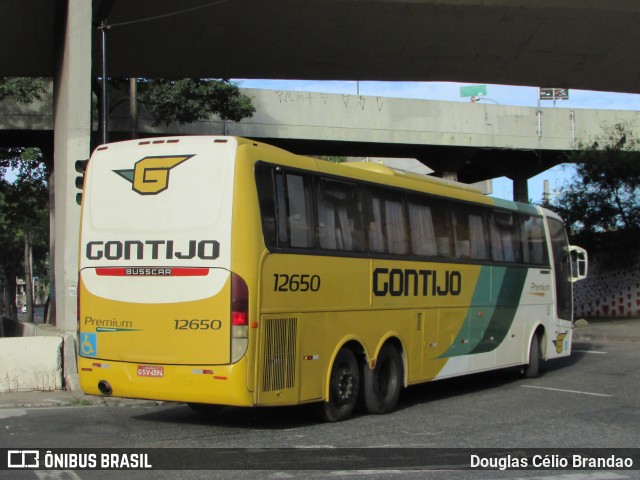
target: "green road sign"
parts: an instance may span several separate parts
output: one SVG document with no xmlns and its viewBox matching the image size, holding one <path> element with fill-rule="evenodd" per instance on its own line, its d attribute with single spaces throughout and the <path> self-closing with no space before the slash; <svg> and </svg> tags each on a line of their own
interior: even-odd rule
<svg viewBox="0 0 640 480">
<path fill-rule="evenodd" d="M 569 100 L 569 89 L 565 88 L 547 88 L 539 87 L 539 100 Z"/>
<path fill-rule="evenodd" d="M 487 96 L 487 85 L 474 85 L 468 86 L 460 87 L 460 97 L 466 97 Z"/>
</svg>

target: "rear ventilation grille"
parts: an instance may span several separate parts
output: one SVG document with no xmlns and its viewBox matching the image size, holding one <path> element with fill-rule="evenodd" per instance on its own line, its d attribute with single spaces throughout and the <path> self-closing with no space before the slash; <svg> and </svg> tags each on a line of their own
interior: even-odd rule
<svg viewBox="0 0 640 480">
<path fill-rule="evenodd" d="M 422 320 L 423 314 L 420 312 L 421 313 L 417 313 L 417 321 L 416 325 L 417 331 L 421 331 L 422 329 Z"/>
<path fill-rule="evenodd" d="M 297 318 L 279 318 L 266 320 L 265 327 L 264 364 L 262 387 L 262 391 L 267 392 L 281 390 L 294 387 L 295 381 L 295 366 L 296 354 Z"/>
</svg>

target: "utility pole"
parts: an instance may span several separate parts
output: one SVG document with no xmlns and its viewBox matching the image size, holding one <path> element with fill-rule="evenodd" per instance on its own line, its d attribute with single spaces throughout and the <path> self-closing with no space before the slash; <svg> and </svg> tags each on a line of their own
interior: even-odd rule
<svg viewBox="0 0 640 480">
<path fill-rule="evenodd" d="M 109 27 L 104 18 L 98 28 L 101 32 L 102 62 L 102 108 L 101 123 L 102 127 L 101 134 L 101 143 L 104 144 L 108 143 L 109 139 L 109 99 L 108 84 L 107 61 L 107 31 Z"/>
<path fill-rule="evenodd" d="M 101 0 L 97 8 L 93 23 L 101 33 L 102 63 L 102 88 L 101 95 L 102 109 L 101 122 L 102 126 L 101 133 L 101 144 L 109 143 L 109 103 L 107 57 L 107 32 L 110 27 L 107 22 L 110 12 L 115 0 Z"/>
<path fill-rule="evenodd" d="M 130 80 L 130 104 L 131 126 L 131 139 L 135 139 L 139 136 L 137 134 L 138 128 L 138 117 L 137 94 L 137 78 L 133 77 Z"/>
</svg>

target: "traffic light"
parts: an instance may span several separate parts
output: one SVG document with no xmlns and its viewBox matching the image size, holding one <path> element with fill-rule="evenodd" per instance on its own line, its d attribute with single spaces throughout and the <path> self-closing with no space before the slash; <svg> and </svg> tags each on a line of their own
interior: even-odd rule
<svg viewBox="0 0 640 480">
<path fill-rule="evenodd" d="M 75 168 L 77 172 L 81 174 L 80 176 L 76 177 L 75 182 L 75 186 L 82 191 L 76 194 L 76 203 L 81 206 L 82 200 L 82 192 L 84 185 L 85 172 L 89 159 L 83 160 L 77 160 L 75 163 Z"/>
</svg>

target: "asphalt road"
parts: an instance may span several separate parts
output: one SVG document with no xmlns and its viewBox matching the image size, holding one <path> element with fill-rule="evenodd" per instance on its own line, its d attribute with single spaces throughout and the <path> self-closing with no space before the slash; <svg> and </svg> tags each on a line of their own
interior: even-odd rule
<svg viewBox="0 0 640 480">
<path fill-rule="evenodd" d="M 493 470 L 489 471 L 429 471 L 428 466 L 402 462 L 404 457 L 429 453 L 422 448 L 467 448 L 465 455 L 487 448 L 546 448 L 551 453 L 565 449 L 593 448 L 640 448 L 640 381 L 638 344 L 632 343 L 577 343 L 570 358 L 547 363 L 547 368 L 540 378 L 525 381 L 514 371 L 495 372 L 413 387 L 403 393 L 397 412 L 383 416 L 356 415 L 348 421 L 336 424 L 317 423 L 305 408 L 240 409 L 226 408 L 211 416 L 196 414 L 183 404 L 156 405 L 144 403 L 121 406 L 82 406 L 47 408 L 0 408 L 0 448 L 73 448 L 131 448 L 139 452 L 144 448 L 229 448 L 254 450 L 215 451 L 217 466 L 237 470 L 127 472 L 77 470 L 39 471 L 0 471 L 0 478 L 23 479 L 78 479 L 149 478 L 158 479 L 189 478 L 307 478 L 388 479 L 447 478 L 513 479 L 524 478 L 576 480 L 640 479 L 640 470 L 568 471 Z M 206 451 L 183 450 L 174 461 L 186 470 L 195 455 L 207 455 Z M 337 461 L 319 469 L 296 471 L 300 466 L 317 464 L 327 452 Z M 376 460 L 394 453 L 400 452 L 398 466 L 376 467 Z M 369 447 L 361 453 L 370 457 L 372 467 L 364 467 L 352 447 Z M 293 452 L 263 449 L 285 449 L 289 447 L 301 447 L 314 450 Z"/>
</svg>

